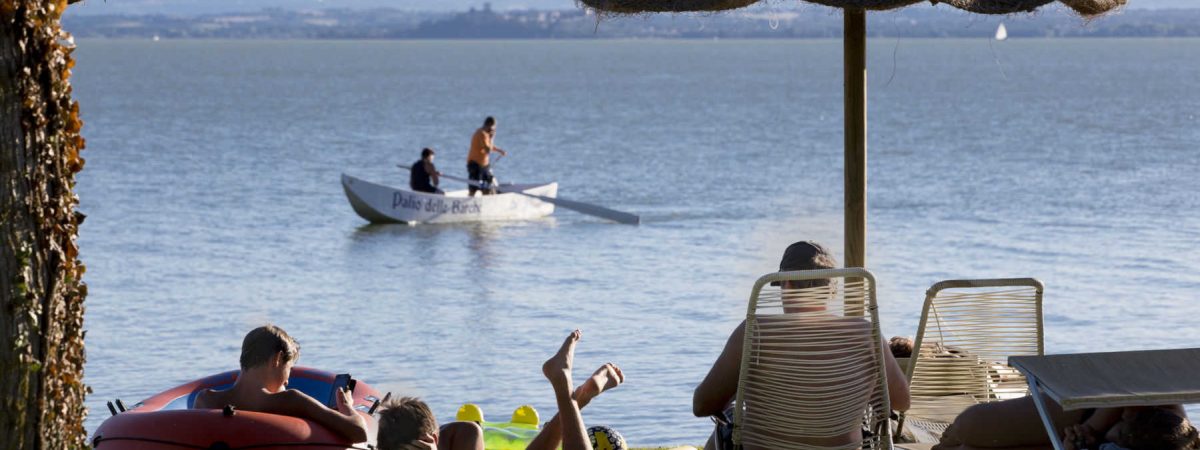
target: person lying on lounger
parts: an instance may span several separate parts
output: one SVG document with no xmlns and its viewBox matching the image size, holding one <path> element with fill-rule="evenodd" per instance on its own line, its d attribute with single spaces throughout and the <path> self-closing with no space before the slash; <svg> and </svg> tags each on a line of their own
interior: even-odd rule
<svg viewBox="0 0 1200 450">
<path fill-rule="evenodd" d="M 543 364 L 542 370 L 554 390 L 559 412 L 544 427 L 526 448 L 533 450 L 554 450 L 560 447 L 564 450 L 591 450 L 591 444 L 586 432 L 580 410 L 599 394 L 617 386 L 625 380 L 620 368 L 610 363 L 602 366 L 589 378 L 577 387 L 572 388 L 573 357 L 575 347 L 581 335 L 578 329 L 569 335 L 555 354 Z M 439 427 L 433 413 L 423 401 L 413 397 L 405 397 L 388 401 L 381 410 L 377 446 L 378 450 L 438 449 L 443 450 L 484 450 L 483 430 L 475 422 L 455 422 Z"/>
<path fill-rule="evenodd" d="M 695 389 L 693 401 L 693 414 L 698 417 L 718 416 L 724 421 L 731 421 L 728 413 L 735 398 L 739 381 L 746 325 L 744 320 L 731 334 L 722 352 L 704 379 Z M 779 271 L 834 269 L 837 264 L 831 253 L 821 245 L 810 241 L 792 243 L 785 251 L 779 266 Z M 893 410 L 904 411 L 909 408 L 910 398 L 907 380 L 891 352 L 884 352 L 884 358 L 890 403 Z M 869 338 L 871 331 L 868 323 L 830 315 L 829 326 L 839 330 L 852 329 L 856 334 Z M 830 280 L 785 281 L 782 286 L 785 291 L 807 289 L 820 286 L 830 286 Z M 830 446 L 849 445 L 861 441 L 861 433 L 855 432 L 837 438 L 837 443 L 825 442 L 806 442 L 811 445 Z M 784 312 L 819 312 L 824 310 L 824 306 L 787 306 L 786 294 Z M 871 381 L 863 379 L 863 406 L 865 410 L 871 388 Z M 706 445 L 707 449 L 715 448 L 717 436 L 713 436 Z M 771 320 L 792 320 L 785 317 Z"/>
<path fill-rule="evenodd" d="M 331 409 L 300 391 L 286 389 L 291 370 L 299 355 L 299 346 L 284 330 L 272 325 L 265 325 L 248 332 L 243 341 L 240 359 L 241 372 L 232 387 L 222 390 L 205 389 L 197 395 L 193 407 L 199 409 L 220 409 L 228 405 L 240 410 L 270 413 L 298 417 L 314 421 L 354 442 L 366 442 L 368 437 L 365 420 L 353 411 L 349 391 L 343 390 L 335 396 L 337 409 Z"/>
<path fill-rule="evenodd" d="M 1184 450 L 1200 448 L 1200 438 L 1180 405 L 1145 407 L 1107 408 L 1065 411 L 1051 399 L 1045 398 L 1055 426 L 1062 430 L 1063 448 L 1070 450 L 1096 449 L 1107 450 Z M 1022 398 L 975 405 L 962 412 L 941 436 L 940 443 L 934 446 L 934 450 L 1006 449 L 1052 449 L 1051 444 L 1031 396 Z"/>
</svg>

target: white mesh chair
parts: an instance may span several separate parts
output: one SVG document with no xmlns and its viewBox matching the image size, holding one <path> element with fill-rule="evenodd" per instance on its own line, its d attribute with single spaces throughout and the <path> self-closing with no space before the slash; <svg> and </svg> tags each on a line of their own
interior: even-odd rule
<svg viewBox="0 0 1200 450">
<path fill-rule="evenodd" d="M 889 421 L 890 408 L 877 310 L 873 275 L 862 268 L 774 273 L 761 277 L 755 284 L 750 297 L 745 328 L 744 346 L 734 413 L 734 443 L 738 448 L 801 449 L 892 449 Z M 786 290 L 768 285 L 792 280 L 808 287 Z M 825 281 L 828 285 L 810 286 Z"/>
<path fill-rule="evenodd" d="M 935 284 L 928 290 L 914 347 L 914 352 L 906 371 L 910 386 L 911 406 L 901 417 L 896 435 L 900 435 L 907 426 L 916 442 L 936 442 L 946 428 L 964 409 L 975 404 L 1022 397 L 1029 392 L 1024 376 L 1007 366 L 1009 356 L 1044 354 L 1042 308 L 1043 286 L 1040 281 L 1030 278 L 1012 279 L 959 280 L 943 281 Z"/>
</svg>

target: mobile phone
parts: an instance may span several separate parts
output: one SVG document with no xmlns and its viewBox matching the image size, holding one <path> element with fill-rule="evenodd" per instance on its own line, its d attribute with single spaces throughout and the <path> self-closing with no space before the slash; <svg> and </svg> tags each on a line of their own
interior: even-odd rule
<svg viewBox="0 0 1200 450">
<path fill-rule="evenodd" d="M 347 389 L 352 393 L 357 382 L 348 374 L 337 374 L 334 379 L 331 388 L 330 396 L 327 405 L 332 408 L 336 408 L 337 402 L 337 397 L 342 389 Z"/>
</svg>

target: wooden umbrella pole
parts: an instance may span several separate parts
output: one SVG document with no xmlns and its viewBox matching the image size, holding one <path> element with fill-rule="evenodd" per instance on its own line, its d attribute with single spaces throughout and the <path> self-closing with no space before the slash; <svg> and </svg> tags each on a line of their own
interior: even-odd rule
<svg viewBox="0 0 1200 450">
<path fill-rule="evenodd" d="M 845 147 L 844 151 L 845 213 L 845 267 L 866 267 L 866 220 L 867 194 L 866 135 L 867 120 L 866 97 L 867 88 L 866 69 L 866 10 L 846 8 L 844 12 L 844 35 Z"/>
</svg>

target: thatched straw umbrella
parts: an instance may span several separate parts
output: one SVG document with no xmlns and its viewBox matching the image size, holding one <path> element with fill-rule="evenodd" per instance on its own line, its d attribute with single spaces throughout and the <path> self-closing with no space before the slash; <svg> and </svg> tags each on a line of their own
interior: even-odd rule
<svg viewBox="0 0 1200 450">
<path fill-rule="evenodd" d="M 866 229 L 866 10 L 891 10 L 922 2 L 924 0 L 805 0 L 812 3 L 844 9 L 845 151 L 845 262 L 847 267 L 866 267 Z M 587 6 L 602 12 L 621 14 L 633 14 L 657 12 L 710 12 L 742 8 L 765 0 L 578 0 Z M 1007 14 L 1033 11 L 1056 0 L 930 0 L 933 4 L 944 3 L 969 12 L 984 14 Z M 1057 0 L 1086 18 L 1100 15 L 1124 5 L 1127 0 Z"/>
</svg>

